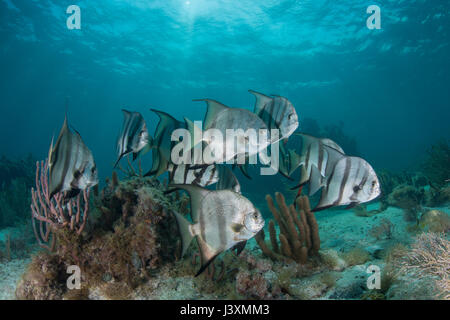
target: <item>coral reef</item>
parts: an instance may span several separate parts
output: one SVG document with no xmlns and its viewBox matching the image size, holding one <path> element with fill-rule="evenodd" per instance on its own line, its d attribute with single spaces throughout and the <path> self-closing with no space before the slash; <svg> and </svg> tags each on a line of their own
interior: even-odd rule
<svg viewBox="0 0 450 320">
<path fill-rule="evenodd" d="M 279 226 L 280 232 L 277 239 L 274 221 L 272 219 L 269 223 L 269 229 L 271 245 L 271 250 L 265 242 L 265 237 L 263 229 L 256 237 L 256 240 L 264 254 L 275 260 L 280 260 L 291 259 L 302 264 L 306 263 L 309 256 L 317 255 L 320 248 L 320 241 L 317 222 L 313 212 L 311 212 L 308 198 L 304 196 L 297 198 L 296 202 L 298 210 L 296 210 L 293 204 L 288 207 L 285 202 L 285 198 L 281 193 L 277 192 L 275 196 L 278 206 L 280 210 L 277 210 L 271 197 L 267 194 L 266 199 L 268 206 Z"/>
<path fill-rule="evenodd" d="M 41 291 L 51 291 L 53 287 L 60 288 L 52 295 L 44 298 L 69 298 L 73 294 L 64 287 L 63 279 L 55 276 L 61 270 L 65 271 L 68 265 L 77 265 L 81 268 L 82 280 L 82 290 L 89 290 L 93 287 L 99 287 L 108 298 L 127 298 L 135 288 L 157 273 L 160 268 L 168 263 L 174 263 L 180 249 L 178 232 L 176 224 L 170 210 L 174 209 L 178 210 L 184 202 L 183 198 L 177 199 L 178 195 L 165 196 L 158 180 L 150 178 L 133 178 L 124 182 L 119 181 L 117 175 L 113 177 L 93 201 L 96 205 L 84 231 L 79 233 L 69 228 L 58 228 L 54 230 L 57 239 L 54 254 L 38 253 L 17 289 L 17 297 L 25 299 L 41 299 Z M 49 270 L 53 270 L 45 279 L 35 280 L 38 275 L 34 274 L 39 265 L 46 265 Z M 39 290 L 33 287 L 41 286 Z"/>
<path fill-rule="evenodd" d="M 417 222 L 422 208 L 421 206 L 424 200 L 425 194 L 423 189 L 418 189 L 410 185 L 399 185 L 389 194 L 388 199 L 389 204 L 393 206 L 398 207 L 404 210 L 404 217 L 406 221 L 412 221 Z"/>
<path fill-rule="evenodd" d="M 427 178 L 431 187 L 438 190 L 444 187 L 448 183 L 448 179 L 450 179 L 450 148 L 447 140 L 443 140 L 431 146 L 430 150 L 428 150 L 426 159 L 422 165 L 422 172 Z"/>
<path fill-rule="evenodd" d="M 431 187 L 427 190 L 425 192 L 425 205 L 429 206 L 434 207 L 445 205 L 449 203 L 450 201 L 450 186 L 448 186 L 438 189 Z"/>
<path fill-rule="evenodd" d="M 433 232 L 437 233 L 442 232 L 446 233 L 450 231 L 450 216 L 446 213 L 442 211 L 436 210 L 429 210 L 422 215 L 419 222 L 419 227 L 423 230 L 427 232 Z"/>
</svg>

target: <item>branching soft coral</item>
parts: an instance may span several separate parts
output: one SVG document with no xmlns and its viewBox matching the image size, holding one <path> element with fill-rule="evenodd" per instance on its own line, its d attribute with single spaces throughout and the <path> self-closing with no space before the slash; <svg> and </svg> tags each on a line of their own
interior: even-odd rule
<svg viewBox="0 0 450 320">
<path fill-rule="evenodd" d="M 397 261 L 398 270 L 400 274 L 412 274 L 414 278 L 419 279 L 428 278 L 433 279 L 438 292 L 436 297 L 450 300 L 450 242 L 445 238 L 444 234 L 432 233 L 423 233 L 417 238 L 410 251 L 409 251 Z"/>
</svg>

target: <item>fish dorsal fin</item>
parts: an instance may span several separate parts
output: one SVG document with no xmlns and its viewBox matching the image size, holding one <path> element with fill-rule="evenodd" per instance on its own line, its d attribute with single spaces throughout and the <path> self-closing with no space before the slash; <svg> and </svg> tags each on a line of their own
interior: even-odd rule
<svg viewBox="0 0 450 320">
<path fill-rule="evenodd" d="M 191 206 L 191 216 L 194 224 L 198 222 L 199 213 L 202 209 L 202 204 L 203 200 L 211 191 L 207 189 L 200 187 L 192 185 L 186 184 L 172 184 L 168 187 L 174 188 L 178 188 L 186 191 L 189 193 Z"/>
<path fill-rule="evenodd" d="M 180 121 L 177 120 L 169 114 L 165 112 L 159 110 L 153 109 L 149 109 L 158 115 L 160 119 L 160 122 L 158 123 L 157 128 L 155 132 L 155 138 L 160 136 L 165 128 L 171 124 L 175 127 L 179 126 Z"/>
<path fill-rule="evenodd" d="M 329 176 L 333 170 L 336 163 L 344 157 L 346 155 L 337 150 L 326 145 L 322 145 L 325 151 L 328 155 L 327 160 L 325 171 L 325 176 Z"/>
<path fill-rule="evenodd" d="M 305 153 L 308 147 L 308 146 L 316 142 L 316 144 L 319 140 L 320 139 L 304 133 L 296 132 L 292 135 L 295 135 L 301 137 L 302 141 L 302 156 L 304 151 Z"/>
<path fill-rule="evenodd" d="M 333 140 L 326 138 L 322 139 L 321 138 L 321 142 L 325 145 L 338 151 L 343 154 L 345 154 L 344 150 L 335 142 Z"/>
<path fill-rule="evenodd" d="M 218 250 L 216 251 L 211 248 L 206 242 L 199 237 L 197 237 L 197 240 L 199 248 L 201 261 L 201 267 L 200 269 L 195 276 L 197 277 L 199 275 L 209 266 L 220 253 L 222 251 Z"/>
<path fill-rule="evenodd" d="M 132 113 L 133 112 L 123 109 L 122 110 L 122 111 L 124 115 L 125 122 L 131 117 Z"/>
<path fill-rule="evenodd" d="M 259 115 L 264 108 L 265 105 L 272 102 L 273 100 L 273 98 L 260 93 L 252 90 L 249 90 L 249 92 L 255 96 L 256 100 L 254 109 L 254 113 L 258 115 Z"/>
<path fill-rule="evenodd" d="M 205 130 L 209 128 L 211 124 L 220 112 L 230 109 L 229 107 L 215 100 L 209 99 L 196 99 L 192 101 L 202 101 L 206 102 L 207 106 L 207 110 L 204 121 L 204 126 Z"/>
<path fill-rule="evenodd" d="M 54 136 L 52 136 L 51 144 L 49 149 L 48 158 L 48 165 L 51 166 L 52 164 L 52 158 L 53 150 L 54 140 Z"/>
<path fill-rule="evenodd" d="M 58 136 L 56 143 L 53 146 L 53 137 L 52 140 L 52 146 L 50 151 L 52 155 L 57 151 L 61 143 L 63 136 L 69 133 L 70 133 L 68 124 L 68 120 L 67 113 L 66 113 L 62 128 L 61 129 Z M 49 156 L 49 163 L 51 166 L 52 162 L 52 156 Z"/>
<path fill-rule="evenodd" d="M 309 196 L 311 196 L 317 192 L 322 186 L 323 188 L 323 180 L 324 180 L 321 174 L 318 169 L 314 164 L 313 166 L 312 164 L 311 169 L 309 188 Z"/>
</svg>

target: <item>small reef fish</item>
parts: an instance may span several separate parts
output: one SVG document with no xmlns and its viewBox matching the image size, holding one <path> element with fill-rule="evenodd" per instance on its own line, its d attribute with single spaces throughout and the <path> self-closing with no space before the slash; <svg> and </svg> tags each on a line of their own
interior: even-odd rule
<svg viewBox="0 0 450 320">
<path fill-rule="evenodd" d="M 165 112 L 154 109 L 150 109 L 158 115 L 160 119 L 155 131 L 154 137 L 151 144 L 152 154 L 152 167 L 149 172 L 144 175 L 149 176 L 153 175 L 158 176 L 169 170 L 171 152 L 173 145 L 171 138 L 172 132 L 177 129 L 185 128 L 185 123 L 177 120 L 169 114 Z M 173 176 L 178 169 L 172 166 L 171 171 Z M 183 173 L 189 171 L 184 168 Z M 177 181 L 183 181 L 183 179 Z"/>
<path fill-rule="evenodd" d="M 114 169 L 121 159 L 126 155 L 133 152 L 133 160 L 135 160 L 139 154 L 143 149 L 149 145 L 149 136 L 144 118 L 139 112 L 133 112 L 122 109 L 124 115 L 124 119 L 121 132 L 117 142 L 117 146 L 118 158 L 114 166 Z"/>
<path fill-rule="evenodd" d="M 261 214 L 247 198 L 231 190 L 210 190 L 191 185 L 170 185 L 170 187 L 178 188 L 186 191 L 190 194 L 192 224 L 184 217 L 176 212 L 174 213 L 180 230 L 182 241 L 182 256 L 184 256 L 189 245 L 195 236 L 199 245 L 201 260 L 201 267 L 196 276 L 202 273 L 208 266 L 220 253 L 254 237 L 264 226 L 264 220 Z"/>
<path fill-rule="evenodd" d="M 288 138 L 299 126 L 298 116 L 294 107 L 290 101 L 287 98 L 279 96 L 268 96 L 252 90 L 248 91 L 256 97 L 256 101 L 254 109 L 254 113 L 262 119 L 267 126 L 269 130 L 274 129 L 279 129 L 280 131 L 279 140 Z M 277 141 L 270 141 L 273 143 Z"/>
<path fill-rule="evenodd" d="M 343 149 L 338 144 L 331 140 L 326 138 L 318 138 L 302 133 L 295 133 L 295 135 L 302 138 L 302 147 L 300 155 L 300 161 L 294 157 L 295 162 L 291 168 L 292 173 L 298 166 L 302 166 L 301 171 L 301 177 L 298 185 L 292 188 L 293 189 L 300 188 L 311 180 L 312 167 L 316 167 L 321 177 L 317 183 L 313 184 L 310 183 L 309 190 L 309 194 L 310 196 L 314 194 L 318 191 L 317 186 L 322 184 L 322 180 L 330 175 L 333 168 L 337 161 L 341 158 L 344 153 Z"/>
<path fill-rule="evenodd" d="M 221 150 L 214 157 L 214 163 L 223 163 L 239 156 L 249 157 L 258 153 L 266 148 L 270 143 L 269 132 L 267 132 L 266 142 L 259 141 L 259 136 L 256 137 L 258 141 L 252 141 L 255 139 L 249 139 L 247 135 L 238 135 L 236 139 L 226 139 L 227 135 L 227 130 L 242 130 L 245 132 L 249 129 L 253 130 L 258 134 L 261 129 L 268 129 L 263 120 L 249 110 L 238 108 L 231 108 L 211 99 L 197 99 L 193 101 L 204 101 L 207 105 L 207 110 L 204 121 L 204 126 L 203 131 L 197 128 L 201 133 L 202 141 L 206 143 L 208 147 L 214 150 Z M 212 129 L 216 129 L 223 135 L 223 140 L 215 139 L 207 133 Z M 193 122 L 185 118 L 187 126 L 193 139 L 195 127 Z"/>
<path fill-rule="evenodd" d="M 78 132 L 72 133 L 68 125 L 67 114 L 55 145 L 53 145 L 53 139 L 49 151 L 49 186 L 50 198 L 57 193 L 66 191 L 65 198 L 70 198 L 75 196 L 82 190 L 89 188 L 98 184 L 97 168 L 91 151 L 87 148 Z"/>
<path fill-rule="evenodd" d="M 364 159 L 357 157 L 353 157 L 342 155 L 335 165 L 331 173 L 324 183 L 318 186 L 313 186 L 313 188 L 318 189 L 323 186 L 325 187 L 322 191 L 320 201 L 313 211 L 319 211 L 333 206 L 346 205 L 350 208 L 358 204 L 367 202 L 372 200 L 379 196 L 381 192 L 379 180 L 373 168 Z M 312 169 L 311 185 L 319 183 L 320 179 L 313 177 L 319 175 L 318 169 L 314 166 Z"/>
</svg>

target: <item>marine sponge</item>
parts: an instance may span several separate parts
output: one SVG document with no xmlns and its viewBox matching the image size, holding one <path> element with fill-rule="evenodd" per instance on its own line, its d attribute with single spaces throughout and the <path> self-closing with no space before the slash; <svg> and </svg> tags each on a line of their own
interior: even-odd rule
<svg viewBox="0 0 450 320">
<path fill-rule="evenodd" d="M 351 250 L 343 254 L 343 258 L 346 263 L 349 266 L 360 265 L 370 260 L 370 256 L 368 252 L 361 248 L 357 247 L 356 247 Z"/>
<path fill-rule="evenodd" d="M 410 185 L 402 185 L 396 187 L 389 195 L 388 200 L 389 204 L 404 209 L 404 217 L 406 221 L 417 221 L 419 213 L 421 209 L 421 205 L 424 199 L 425 194 L 423 189 L 418 189 Z"/>
<path fill-rule="evenodd" d="M 273 200 L 270 195 L 265 196 L 269 208 L 278 224 L 280 231 L 278 236 L 279 244 L 278 244 L 275 226 L 272 219 L 269 223 L 269 229 L 271 245 L 271 250 L 265 243 L 265 235 L 263 229 L 255 238 L 264 254 L 275 260 L 293 260 L 304 265 L 307 262 L 308 256 L 317 255 L 320 248 L 320 241 L 317 222 L 313 212 L 311 212 L 308 198 L 304 196 L 297 198 L 296 202 L 298 210 L 296 210 L 293 204 L 287 207 L 284 196 L 278 192 L 275 195 L 278 206 L 280 210 L 276 209 Z"/>
<path fill-rule="evenodd" d="M 378 225 L 374 226 L 369 230 L 369 234 L 373 237 L 378 240 L 385 239 L 392 239 L 393 235 L 394 226 L 392 222 L 388 219 L 387 218 L 383 218 Z"/>
<path fill-rule="evenodd" d="M 419 227 L 425 231 L 434 232 L 446 232 L 450 231 L 450 219 L 449 215 L 442 211 L 436 210 L 429 210 L 421 216 L 419 223 Z"/>
</svg>

